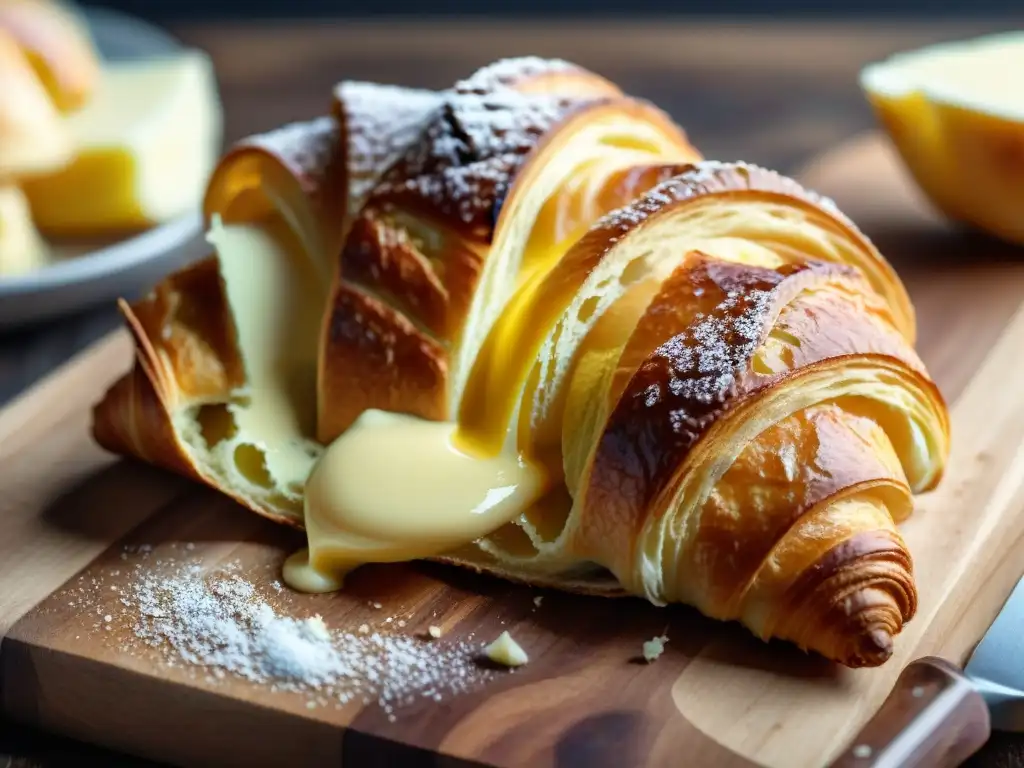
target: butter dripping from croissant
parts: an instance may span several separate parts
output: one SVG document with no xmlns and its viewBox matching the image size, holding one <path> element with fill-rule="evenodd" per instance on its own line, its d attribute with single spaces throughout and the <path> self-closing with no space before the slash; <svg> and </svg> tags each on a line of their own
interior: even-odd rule
<svg viewBox="0 0 1024 768">
<path fill-rule="evenodd" d="M 300 591 L 319 592 L 340 589 L 345 574 L 363 562 L 387 562 L 436 556 L 487 535 L 526 512 L 559 481 L 561 470 L 518 448 L 512 415 L 545 333 L 576 292 L 572 280 L 559 284 L 560 292 L 539 289 L 560 257 L 599 214 L 615 208 L 674 173 L 678 166 L 650 166 L 622 169 L 623 155 L 587 162 L 552 195 L 532 225 L 517 280 L 519 286 L 484 342 L 469 377 L 457 422 L 431 421 L 369 409 L 329 445 L 306 484 L 304 518 L 309 546 L 288 559 L 284 572 L 286 583 Z"/>
<path fill-rule="evenodd" d="M 513 452 L 482 454 L 460 448 L 457 425 L 379 411 L 365 411 L 348 430 L 328 447 L 311 473 L 305 489 L 305 526 L 309 546 L 286 560 L 282 578 L 292 587 L 304 592 L 326 592 L 340 589 L 348 572 L 366 562 L 398 562 L 432 557 L 487 535 L 520 515 L 550 487 L 550 479 L 542 466 Z"/>
</svg>

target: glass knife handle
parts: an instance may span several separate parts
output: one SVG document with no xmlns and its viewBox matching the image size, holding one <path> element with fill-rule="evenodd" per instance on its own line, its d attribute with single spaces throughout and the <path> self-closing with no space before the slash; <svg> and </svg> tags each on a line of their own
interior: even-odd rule
<svg viewBox="0 0 1024 768">
<path fill-rule="evenodd" d="M 830 765 L 834 768 L 955 768 L 984 745 L 990 734 L 989 711 L 984 699 L 956 666 L 941 658 L 927 657 L 911 662 L 902 672 L 889 696 L 842 754 Z"/>
</svg>

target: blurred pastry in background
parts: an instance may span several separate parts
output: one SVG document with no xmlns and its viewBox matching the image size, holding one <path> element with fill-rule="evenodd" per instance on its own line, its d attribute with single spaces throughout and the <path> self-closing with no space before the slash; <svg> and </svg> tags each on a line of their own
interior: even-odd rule
<svg viewBox="0 0 1024 768">
<path fill-rule="evenodd" d="M 0 183 L 9 184 L 27 175 L 50 171 L 64 166 L 73 156 L 70 135 L 64 122 L 25 54 L 14 38 L 4 30 L 0 28 L 0 79 L 3 83 L 0 93 Z"/>
<path fill-rule="evenodd" d="M 938 44 L 898 54 L 864 68 L 860 82 L 879 120 L 917 184 L 938 210 L 951 220 L 964 223 L 1011 242 L 1024 245 L 1024 101 L 1024 90 L 1018 73 L 1024 71 L 1024 31 L 989 35 L 969 40 Z"/>
<path fill-rule="evenodd" d="M 18 185 L 25 176 L 63 167 L 73 155 L 71 139 L 61 117 L 22 49 L 11 34 L 0 28 L 0 79 L 3 83 L 0 93 L 0 276 L 28 271 L 45 265 L 48 259 L 47 250 L 32 221 L 27 201 Z"/>
<path fill-rule="evenodd" d="M 89 252 L 76 246 L 76 240 L 117 239 L 199 210 L 206 183 L 221 149 L 222 116 L 212 63 L 203 52 L 188 50 L 142 59 L 102 61 L 84 18 L 70 5 L 54 0 L 0 0 L 0 143 L 0 276 L 40 268 L 60 254 Z"/>
<path fill-rule="evenodd" d="M 0 0 L 0 29 L 6 30 L 20 45 L 57 108 L 63 112 L 71 112 L 83 106 L 89 98 L 99 78 L 100 67 L 99 58 L 84 21 L 71 7 L 55 0 Z"/>
</svg>

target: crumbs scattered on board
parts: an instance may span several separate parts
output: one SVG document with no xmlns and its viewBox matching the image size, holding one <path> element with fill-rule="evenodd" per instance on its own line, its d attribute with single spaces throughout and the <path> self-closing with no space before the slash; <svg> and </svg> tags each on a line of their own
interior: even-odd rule
<svg viewBox="0 0 1024 768">
<path fill-rule="evenodd" d="M 473 689 L 495 674 L 478 663 L 483 644 L 462 640 L 446 641 L 390 632 L 405 625 L 405 620 L 384 619 L 387 632 L 363 623 L 355 633 L 331 629 L 319 615 L 299 617 L 277 582 L 245 579 L 237 561 L 212 567 L 203 564 L 189 545 L 175 551 L 184 557 L 155 557 L 151 546 L 126 547 L 117 568 L 111 568 L 99 577 L 83 576 L 64 590 L 63 598 L 86 617 L 85 632 L 104 633 L 107 644 L 118 643 L 121 651 L 133 655 L 155 653 L 167 667 L 179 667 L 213 685 L 233 676 L 266 686 L 272 691 L 304 694 L 308 707 L 340 706 L 357 699 L 367 704 L 376 702 L 392 721 L 400 708 L 423 698 L 436 701 Z"/>
<path fill-rule="evenodd" d="M 668 636 L 663 634 L 644 642 L 642 646 L 642 651 L 643 657 L 648 663 L 652 663 L 658 659 L 664 653 L 665 645 L 669 640 Z"/>
<path fill-rule="evenodd" d="M 265 573 L 243 572 L 240 562 L 205 562 L 194 544 L 164 544 L 158 552 L 148 545 L 127 546 L 105 571 L 80 576 L 61 591 L 60 600 L 78 613 L 83 633 L 124 654 L 154 658 L 162 664 L 214 686 L 232 678 L 247 680 L 276 692 L 302 695 L 308 709 L 354 703 L 377 704 L 393 722 L 403 707 L 424 699 L 438 701 L 475 689 L 500 673 L 482 662 L 495 650 L 469 636 L 449 638 L 436 623 L 420 630 L 405 627 L 415 614 L 387 616 L 380 601 L 364 604 L 380 617 L 348 632 L 330 627 L 322 618 L 303 608 L 301 596 L 282 586 L 271 563 Z M 643 643 L 643 656 L 650 664 L 663 654 L 668 637 L 663 635 Z M 526 652 L 516 646 L 523 660 L 503 666 L 515 667 L 526 661 Z M 534 612 L 543 604 L 542 596 L 533 597 Z"/>
</svg>

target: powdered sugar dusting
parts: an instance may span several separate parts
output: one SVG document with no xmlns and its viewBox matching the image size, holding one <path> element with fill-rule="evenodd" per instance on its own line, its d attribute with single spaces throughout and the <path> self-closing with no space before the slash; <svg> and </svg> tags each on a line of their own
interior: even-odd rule
<svg viewBox="0 0 1024 768">
<path fill-rule="evenodd" d="M 735 402 L 735 396 L 744 391 L 753 356 L 769 331 L 772 315 L 779 303 L 778 287 L 793 270 L 774 270 L 719 261 L 697 251 L 672 275 L 678 282 L 672 293 L 676 302 L 691 309 L 662 331 L 673 334 L 650 354 L 627 384 L 627 394 L 617 404 L 598 448 L 593 471 L 618 472 L 628 463 L 632 472 L 643 472 L 650 482 L 632 487 L 628 492 L 640 494 L 633 501 L 642 505 L 673 475 L 669 472 Z M 692 294 L 691 300 L 680 299 L 677 291 L 684 285 Z"/>
<path fill-rule="evenodd" d="M 697 322 L 685 331 L 666 342 L 654 352 L 653 357 L 663 359 L 668 365 L 669 377 L 666 386 L 673 397 L 708 404 L 719 400 L 734 382 L 736 373 L 753 355 L 761 338 L 763 321 L 771 301 L 771 291 L 752 289 L 741 294 L 737 291 L 730 291 L 711 313 L 698 317 Z M 660 401 L 662 394 L 659 386 L 655 382 L 643 392 L 646 407 L 652 407 Z M 681 418 L 686 414 L 673 412 L 673 418 Z"/>
<path fill-rule="evenodd" d="M 336 121 L 331 117 L 321 117 L 308 121 L 291 123 L 264 134 L 255 135 L 243 140 L 240 145 L 258 147 L 270 152 L 280 158 L 299 181 L 307 195 L 315 195 L 324 188 L 329 172 L 333 170 L 332 163 L 337 147 L 339 133 Z"/>
<path fill-rule="evenodd" d="M 708 194 L 746 189 L 780 193 L 808 201 L 842 220 L 853 228 L 832 200 L 805 188 L 793 179 L 751 163 L 704 160 L 695 163 L 675 176 L 663 182 L 629 204 L 604 216 L 595 224 L 594 229 L 617 230 L 622 233 L 640 224 L 666 206 Z"/>
<path fill-rule="evenodd" d="M 538 142 L 579 101 L 562 97 L 539 95 L 525 95 L 500 85 L 485 93 L 453 91 L 445 94 L 444 106 L 434 114 L 421 140 L 414 143 L 399 162 L 386 173 L 374 194 L 384 196 L 410 194 L 428 203 L 435 210 L 469 225 L 490 229 L 494 223 L 496 207 L 504 197 L 522 161 Z"/>
<path fill-rule="evenodd" d="M 387 168 L 397 160 L 408 147 L 419 139 L 433 110 L 442 104 L 442 94 L 432 91 L 358 81 L 345 81 L 336 87 L 335 96 L 339 109 L 347 122 L 346 130 L 349 171 L 349 214 L 355 214 Z"/>
<path fill-rule="evenodd" d="M 561 59 L 549 59 L 533 56 L 523 56 L 498 60 L 480 69 L 471 76 L 456 83 L 454 90 L 460 93 L 474 93 L 483 95 L 500 87 L 512 86 L 517 82 L 551 72 L 579 71 L 577 66 Z"/>
<path fill-rule="evenodd" d="M 237 561 L 211 570 L 193 556 L 183 559 L 152 559 L 150 551 L 135 549 L 123 553 L 131 563 L 122 566 L 129 579 L 118 578 L 122 569 L 108 571 L 112 580 L 125 586 L 106 585 L 103 578 L 90 577 L 65 590 L 69 606 L 78 607 L 94 630 L 103 630 L 106 638 L 114 627 L 120 630 L 119 653 L 152 654 L 166 667 L 179 668 L 213 686 L 233 677 L 277 691 L 303 695 L 313 704 L 341 706 L 355 700 L 378 705 L 394 720 L 400 708 L 424 699 L 439 701 L 475 688 L 495 673 L 477 664 L 482 645 L 464 640 L 423 639 L 421 631 L 395 635 L 364 624 L 352 633 L 330 628 L 319 615 L 300 616 L 295 609 L 285 610 L 276 589 L 244 576 Z"/>
</svg>

